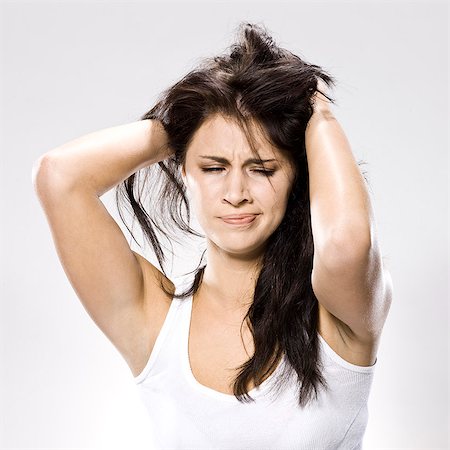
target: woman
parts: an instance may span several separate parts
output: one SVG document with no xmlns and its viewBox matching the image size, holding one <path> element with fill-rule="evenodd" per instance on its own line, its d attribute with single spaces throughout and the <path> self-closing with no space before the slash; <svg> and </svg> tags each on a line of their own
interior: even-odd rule
<svg viewBox="0 0 450 450">
<path fill-rule="evenodd" d="M 50 151 L 38 160 L 33 171 L 36 190 L 48 219 L 61 263 L 72 285 L 89 314 L 123 356 L 131 370 L 150 415 L 156 449 L 360 449 L 368 417 L 367 405 L 381 332 L 392 301 L 392 281 L 383 265 L 369 195 L 344 133 L 331 110 L 327 88 L 336 82 L 322 69 L 277 46 L 262 26 L 243 24 L 230 53 L 207 59 L 162 94 L 158 102 L 140 121 L 91 133 Z M 189 223 L 191 205 L 206 236 L 206 264 L 174 284 L 164 272 L 164 253 L 153 228 L 170 235 L 170 221 L 184 231 L 199 236 L 184 220 L 179 206 L 185 205 Z M 113 187 L 127 200 L 154 249 L 161 271 L 130 247 L 116 222 L 98 198 Z M 135 196 L 136 181 L 141 172 L 154 188 L 160 175 L 160 189 L 152 203 L 164 217 L 158 226 Z"/>
</svg>

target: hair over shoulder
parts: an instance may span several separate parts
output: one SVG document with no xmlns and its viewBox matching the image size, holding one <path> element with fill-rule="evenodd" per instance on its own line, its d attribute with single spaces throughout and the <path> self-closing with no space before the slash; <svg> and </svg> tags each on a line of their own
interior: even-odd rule
<svg viewBox="0 0 450 450">
<path fill-rule="evenodd" d="M 184 162 L 188 145 L 196 131 L 209 116 L 218 113 L 235 119 L 247 137 L 252 149 L 257 154 L 250 124 L 256 124 L 270 143 L 289 156 L 296 166 L 296 174 L 283 220 L 268 240 L 252 303 L 245 318 L 253 335 L 255 348 L 254 355 L 242 365 L 234 383 L 234 394 L 240 402 L 255 401 L 248 393 L 247 387 L 252 379 L 256 386 L 274 369 L 284 353 L 288 364 L 278 383 L 279 390 L 292 374 L 296 374 L 299 388 L 299 403 L 302 407 L 316 395 L 320 386 L 326 387 L 326 382 L 322 375 L 318 359 L 319 339 L 317 335 L 318 303 L 312 289 L 311 278 L 314 250 L 310 215 L 309 182 L 305 143 L 305 129 L 313 112 L 312 99 L 320 78 L 329 87 L 335 86 L 336 80 L 318 65 L 311 64 L 287 50 L 277 45 L 263 25 L 243 22 L 238 26 L 234 42 L 224 54 L 203 58 L 196 67 L 160 94 L 155 105 L 140 118 L 160 121 L 168 135 L 168 144 L 173 150 L 173 156 L 134 173 L 116 187 L 116 200 L 121 219 L 121 200 L 139 223 L 145 237 L 151 244 L 164 274 L 165 255 L 156 230 L 172 244 L 170 239 L 179 242 L 174 229 L 199 237 L 204 237 L 190 227 L 190 208 L 179 169 Z M 186 292 L 181 293 L 176 296 L 183 299 L 196 292 L 201 282 L 205 265 L 201 266 L 204 253 L 195 271 L 194 282 Z M 144 191 L 152 199 L 146 203 L 142 198 Z M 333 99 L 323 93 L 333 104 Z"/>
</svg>

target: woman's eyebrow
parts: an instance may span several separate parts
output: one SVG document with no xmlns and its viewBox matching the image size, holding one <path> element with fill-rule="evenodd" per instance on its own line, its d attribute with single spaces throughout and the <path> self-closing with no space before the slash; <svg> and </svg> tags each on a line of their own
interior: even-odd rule
<svg viewBox="0 0 450 450">
<path fill-rule="evenodd" d="M 223 164 L 230 164 L 230 162 L 226 158 L 217 156 L 209 155 L 198 155 L 202 158 L 206 159 L 210 159 Z M 244 163 L 244 165 L 247 165 L 255 163 L 256 164 L 264 163 L 268 162 L 277 161 L 276 159 L 271 159 L 261 160 L 254 158 L 248 158 Z"/>
</svg>

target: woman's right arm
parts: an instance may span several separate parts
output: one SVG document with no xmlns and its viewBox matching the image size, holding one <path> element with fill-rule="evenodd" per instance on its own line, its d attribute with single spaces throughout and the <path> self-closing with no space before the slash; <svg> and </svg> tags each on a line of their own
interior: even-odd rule
<svg viewBox="0 0 450 450">
<path fill-rule="evenodd" d="M 152 324 L 152 317 L 162 300 L 159 279 L 164 276 L 157 268 L 141 256 L 132 251 L 121 229 L 105 207 L 99 197 L 140 169 L 165 159 L 170 156 L 163 127 L 158 121 L 147 119 L 93 132 L 66 143 L 46 153 L 36 161 L 32 171 L 33 184 L 49 224 L 59 259 L 73 288 L 89 315 L 121 353 L 135 375 L 139 373 L 147 359 L 157 330 Z"/>
</svg>

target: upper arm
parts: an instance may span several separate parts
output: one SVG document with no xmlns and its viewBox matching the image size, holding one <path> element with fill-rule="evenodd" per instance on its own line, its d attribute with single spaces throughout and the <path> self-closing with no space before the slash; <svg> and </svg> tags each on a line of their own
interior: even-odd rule
<svg viewBox="0 0 450 450">
<path fill-rule="evenodd" d="M 42 167 L 34 178 L 34 185 L 49 224 L 57 253 L 63 268 L 73 288 L 89 315 L 129 363 L 138 358 L 139 351 L 147 352 L 149 329 L 148 325 L 149 299 L 158 295 L 157 268 L 132 251 L 122 231 L 97 195 L 89 190 L 77 188 L 69 189 L 53 179 L 47 172 L 48 168 Z"/>
<path fill-rule="evenodd" d="M 376 241 L 373 248 L 356 253 L 345 252 L 345 245 L 335 250 L 327 256 L 325 250 L 322 255 L 314 253 L 313 268 L 311 279 L 313 290 L 320 304 L 329 312 L 345 325 L 350 337 L 358 339 L 362 342 L 371 342 L 380 335 L 389 311 L 392 300 L 393 289 L 391 275 L 383 264 L 381 252 Z"/>
</svg>

